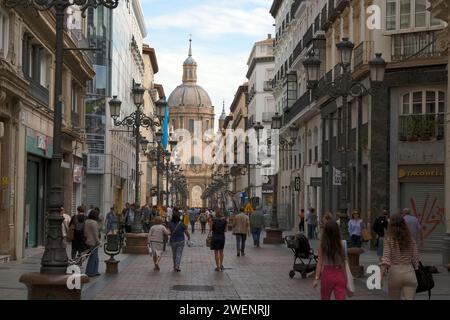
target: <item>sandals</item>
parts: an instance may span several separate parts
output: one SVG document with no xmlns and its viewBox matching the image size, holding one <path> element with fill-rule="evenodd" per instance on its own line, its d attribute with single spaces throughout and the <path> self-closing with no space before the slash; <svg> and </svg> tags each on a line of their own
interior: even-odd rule
<svg viewBox="0 0 450 320">
<path fill-rule="evenodd" d="M 220 272 L 221 270 L 221 269 L 217 267 L 216 266 L 215 271 Z"/>
</svg>

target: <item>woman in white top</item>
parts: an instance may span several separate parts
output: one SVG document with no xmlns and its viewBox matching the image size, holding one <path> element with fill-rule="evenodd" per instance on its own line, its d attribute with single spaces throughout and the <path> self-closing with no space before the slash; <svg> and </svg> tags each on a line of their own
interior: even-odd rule
<svg viewBox="0 0 450 320">
<path fill-rule="evenodd" d="M 151 253 L 152 254 L 155 267 L 154 268 L 155 271 L 160 271 L 159 264 L 161 259 L 161 255 L 164 249 L 164 235 L 170 235 L 170 231 L 162 224 L 163 219 L 159 216 L 154 218 L 154 225 L 150 229 L 148 235 L 148 242 Z"/>
</svg>

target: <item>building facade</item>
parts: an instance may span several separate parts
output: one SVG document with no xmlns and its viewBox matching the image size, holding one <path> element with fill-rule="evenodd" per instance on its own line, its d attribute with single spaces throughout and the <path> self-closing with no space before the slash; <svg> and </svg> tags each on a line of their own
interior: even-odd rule
<svg viewBox="0 0 450 320">
<path fill-rule="evenodd" d="M 53 154 L 54 67 L 55 54 L 54 49 L 56 19 L 51 11 L 39 12 L 37 17 L 34 11 L 21 8 L 12 10 L 4 8 L 2 3 L 0 7 L 0 123 L 1 130 L 0 151 L 2 183 L 1 187 L 2 193 L 0 209 L 0 255 L 8 255 L 17 260 L 24 256 L 26 248 L 44 245 L 46 234 L 46 216 L 48 212 L 50 185 L 50 161 Z M 62 135 L 64 206 L 67 212 L 73 211 L 74 204 L 81 195 L 81 184 L 84 179 L 82 167 L 82 153 L 85 148 L 84 133 L 84 97 L 86 90 L 86 83 L 94 77 L 94 71 L 87 55 L 81 51 L 69 50 L 64 54 L 62 101 Z M 67 20 L 64 35 L 64 48 L 74 48 L 80 45 L 80 40 L 85 29 L 77 35 L 66 28 L 71 24 Z"/>
<path fill-rule="evenodd" d="M 132 89 L 135 84 L 143 84 L 145 69 L 143 55 L 143 40 L 147 33 L 139 0 L 120 2 L 117 9 L 109 10 L 101 7 L 88 10 L 88 40 L 103 51 L 95 53 L 94 67 L 97 75 L 89 88 L 86 110 L 86 128 L 88 145 L 87 164 L 87 178 L 83 203 L 99 207 L 102 212 L 107 212 L 112 205 L 120 212 L 127 202 L 134 203 L 136 174 L 135 161 L 135 148 L 132 133 L 123 132 L 127 128 L 116 128 L 113 124 L 108 103 L 113 95 L 122 101 L 120 119 L 134 112 L 136 108 L 133 102 Z"/>
<path fill-rule="evenodd" d="M 170 126 L 174 131 L 173 139 L 178 141 L 175 151 L 179 161 L 184 174 L 186 178 L 189 192 L 188 201 L 188 206 L 193 207 L 207 207 L 206 199 L 202 199 L 202 195 L 207 186 L 211 181 L 213 156 L 212 149 L 206 146 L 214 139 L 214 107 L 208 94 L 202 87 L 197 84 L 197 64 L 192 55 L 192 49 L 190 43 L 188 58 L 184 61 L 182 83 L 170 95 L 168 100 L 169 112 L 169 122 Z"/>
<path fill-rule="evenodd" d="M 259 123 L 265 128 L 260 131 L 266 131 L 271 128 L 272 117 L 275 115 L 275 107 L 274 98 L 272 94 L 272 81 L 274 69 L 274 61 L 273 48 L 275 39 L 269 34 L 267 39 L 255 43 L 247 61 L 248 69 L 246 76 L 248 80 L 248 127 L 250 128 Z M 263 173 L 261 166 L 255 166 L 250 163 L 250 197 L 255 197 L 259 198 L 260 204 L 268 210 L 272 208 L 273 194 L 273 187 L 267 183 L 268 179 Z M 261 139 L 260 144 L 267 147 L 267 143 Z M 260 137 L 264 136 L 263 132 L 260 132 Z"/>
</svg>

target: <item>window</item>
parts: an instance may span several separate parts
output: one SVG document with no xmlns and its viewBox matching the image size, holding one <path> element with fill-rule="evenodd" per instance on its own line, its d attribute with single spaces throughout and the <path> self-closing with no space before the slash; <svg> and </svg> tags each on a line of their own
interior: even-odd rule
<svg viewBox="0 0 450 320">
<path fill-rule="evenodd" d="M 8 18 L 6 14 L 0 11 L 0 56 L 1 56 L 5 57 L 7 53 L 8 49 L 8 36 L 9 32 L 8 23 Z"/>
<path fill-rule="evenodd" d="M 432 16 L 430 12 L 427 9 L 429 2 L 428 0 L 386 0 L 386 31 L 399 30 L 403 30 L 413 28 L 425 28 L 431 26 L 437 26 L 442 25 L 442 21 Z"/>
<path fill-rule="evenodd" d="M 292 162 L 293 158 L 292 160 L 292 155 L 291 153 L 290 158 L 289 169 L 292 170 L 292 166 L 293 160 Z"/>
<path fill-rule="evenodd" d="M 308 163 L 311 164 L 312 162 L 312 150 L 313 149 L 309 148 L 308 153 L 309 160 Z"/>
<path fill-rule="evenodd" d="M 415 3 L 415 26 L 418 27 L 425 27 L 426 25 L 426 0 L 416 0 Z"/>
<path fill-rule="evenodd" d="M 172 129 L 174 129 L 175 131 L 176 127 L 176 120 L 174 119 L 172 119 L 171 123 L 172 121 Z"/>
<path fill-rule="evenodd" d="M 299 153 L 298 157 L 299 161 L 298 159 L 299 167 L 300 169 L 302 165 L 302 164 L 301 160 L 302 162 L 301 153 Z"/>
<path fill-rule="evenodd" d="M 297 169 L 297 155 L 295 155 L 294 158 L 294 169 Z"/>
<path fill-rule="evenodd" d="M 71 108 L 72 112 L 73 112 L 77 113 L 78 111 L 77 91 L 77 87 L 75 83 L 72 84 L 71 93 Z"/>
<path fill-rule="evenodd" d="M 209 120 L 206 120 L 206 128 L 204 129 L 208 130 L 209 128 Z"/>
<path fill-rule="evenodd" d="M 411 24 L 410 22 L 411 18 L 411 0 L 400 0 L 400 29 L 405 29 L 410 28 Z"/>
<path fill-rule="evenodd" d="M 194 121 L 193 119 L 189 119 L 189 130 L 192 134 L 194 131 Z"/>
<path fill-rule="evenodd" d="M 184 118 L 182 117 L 180 117 L 180 125 L 179 123 L 180 127 L 180 128 L 184 128 Z"/>
<path fill-rule="evenodd" d="M 421 91 L 419 92 L 415 92 L 413 93 L 412 106 L 413 107 L 412 112 L 414 114 L 421 114 L 422 112 L 422 93 Z"/>
<path fill-rule="evenodd" d="M 386 9 L 386 30 L 395 30 L 396 26 L 396 0 L 387 0 Z"/>
</svg>

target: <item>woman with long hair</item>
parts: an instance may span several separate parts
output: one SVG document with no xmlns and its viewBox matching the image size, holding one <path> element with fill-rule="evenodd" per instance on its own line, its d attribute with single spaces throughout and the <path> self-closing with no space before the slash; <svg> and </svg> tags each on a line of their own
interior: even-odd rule
<svg viewBox="0 0 450 320">
<path fill-rule="evenodd" d="M 94 277 L 100 275 L 99 270 L 99 264 L 98 247 L 100 244 L 100 236 L 99 216 L 99 212 L 94 208 L 89 214 L 85 224 L 84 234 L 86 239 L 86 244 L 88 248 L 92 250 L 89 256 L 88 262 L 86 268 L 86 275 L 90 277 Z"/>
<path fill-rule="evenodd" d="M 361 247 L 362 243 L 361 241 L 362 237 L 363 220 L 361 218 L 359 211 L 355 210 L 352 214 L 352 218 L 350 220 L 348 224 L 348 229 L 350 237 L 351 237 L 352 247 Z"/>
<path fill-rule="evenodd" d="M 214 250 L 215 257 L 216 267 L 215 271 L 224 271 L 223 262 L 224 256 L 225 234 L 227 226 L 227 222 L 223 215 L 219 209 L 216 214 L 216 219 L 212 222 L 212 226 L 211 230 L 212 234 L 211 245 L 211 250 Z"/>
<path fill-rule="evenodd" d="M 180 214 L 178 210 L 176 212 L 175 209 L 172 216 L 172 220 L 169 224 L 169 228 L 171 232 L 170 238 L 169 242 L 171 246 L 173 255 L 173 267 L 176 272 L 180 272 L 180 265 L 183 251 L 185 243 L 185 234 L 190 241 L 190 235 L 186 225 L 183 222 L 180 217 Z"/>
<path fill-rule="evenodd" d="M 411 235 L 406 223 L 402 215 L 398 213 L 391 215 L 388 228 L 384 241 L 383 255 L 381 259 L 381 285 L 383 282 L 385 273 L 389 268 L 388 293 L 390 300 L 397 300 L 401 299 L 408 300 L 414 300 L 417 286 L 417 279 L 415 274 L 415 270 L 418 266 L 419 262 L 418 249 L 415 241 Z"/>
<path fill-rule="evenodd" d="M 318 260 L 315 273 L 316 275 L 313 285 L 314 289 L 318 285 L 318 281 L 321 280 L 321 300 L 330 300 L 333 291 L 336 300 L 345 300 L 346 295 L 347 277 L 346 278 L 345 264 L 346 258 L 345 245 L 341 238 L 339 226 L 335 221 L 331 220 L 326 223 L 324 227 L 318 253 Z"/>
</svg>

